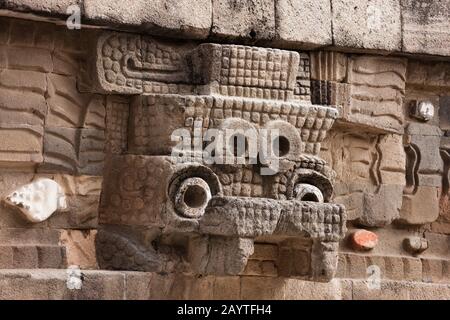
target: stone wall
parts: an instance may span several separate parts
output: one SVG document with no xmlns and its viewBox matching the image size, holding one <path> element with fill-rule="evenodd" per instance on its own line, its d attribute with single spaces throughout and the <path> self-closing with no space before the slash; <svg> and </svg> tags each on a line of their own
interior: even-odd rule
<svg viewBox="0 0 450 320">
<path fill-rule="evenodd" d="M 450 210 L 449 202 L 450 132 L 450 41 L 450 2 L 444 1 L 284 1 L 247 0 L 151 1 L 25 1 L 0 1 L 0 281 L 0 298 L 63 299 L 409 299 L 448 298 L 450 277 Z M 225 166 L 198 162 L 194 149 L 192 160 L 181 165 L 169 157 L 178 148 L 169 137 L 179 127 L 194 135 L 197 129 L 247 129 L 258 133 L 268 128 L 280 130 L 288 149 L 278 156 L 280 173 L 267 177 L 258 172 L 262 164 Z M 80 9 L 81 30 L 69 30 L 65 24 L 70 4 Z M 84 277 L 79 289 L 68 284 L 68 266 L 79 266 Z M 202 189 L 201 203 L 189 204 L 189 191 Z M 56 190 L 41 181 L 56 181 Z"/>
</svg>

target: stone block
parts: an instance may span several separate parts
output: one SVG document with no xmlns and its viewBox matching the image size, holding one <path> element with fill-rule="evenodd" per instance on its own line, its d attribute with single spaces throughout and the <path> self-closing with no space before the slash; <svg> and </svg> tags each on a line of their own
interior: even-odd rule
<svg viewBox="0 0 450 320">
<path fill-rule="evenodd" d="M 309 253 L 307 249 L 300 249 L 287 247 L 283 248 L 283 247 L 279 249 L 279 257 L 278 264 L 279 274 L 284 277 L 301 276 L 306 276 L 310 272 L 311 258 Z"/>
<path fill-rule="evenodd" d="M 422 263 L 421 259 L 413 258 L 402 258 L 404 267 L 404 276 L 402 280 L 421 281 L 422 279 Z"/>
<path fill-rule="evenodd" d="M 408 86 L 410 85 L 414 87 L 427 89 L 431 91 L 443 91 L 443 95 L 445 96 L 447 91 L 450 86 L 450 64 L 445 62 L 413 60 L 409 60 L 408 63 L 407 74 L 407 78 L 406 78 Z"/>
<path fill-rule="evenodd" d="M 241 277 L 241 299 L 246 300 L 264 300 L 283 299 L 285 294 L 285 280 L 281 278 L 273 278 L 249 276 L 251 277 L 245 276 Z"/>
<path fill-rule="evenodd" d="M 224 38 L 245 38 L 253 40 L 268 39 L 273 39 L 275 35 L 275 5 L 273 1 L 269 0 L 247 0 L 239 1 L 217 0 L 212 0 L 213 16 L 211 35 Z"/>
<path fill-rule="evenodd" d="M 103 130 L 91 129 L 77 129 L 57 127 L 46 127 L 44 138 L 44 162 L 39 168 L 40 172 L 55 172 L 71 173 L 93 175 L 102 175 L 103 169 L 104 154 L 105 138 Z"/>
<path fill-rule="evenodd" d="M 32 71 L 47 72 L 45 73 L 52 72 L 53 68 L 53 63 L 50 50 L 35 48 L 27 48 L 27 50 L 23 50 L 23 48 L 9 46 L 6 50 L 8 62 L 8 67 L 12 69 L 24 69 Z M 30 60 L 30 56 L 34 57 Z"/>
<path fill-rule="evenodd" d="M 447 44 L 450 40 L 450 8 L 450 0 L 444 0 L 432 1 L 426 0 L 401 0 L 402 14 L 402 50 L 409 53 L 418 53 L 447 56 L 450 55 L 450 49 Z"/>
<path fill-rule="evenodd" d="M 406 159 L 404 149 L 402 136 L 394 134 L 384 135 L 379 138 L 378 146 L 377 147 L 381 154 L 381 158 L 379 164 L 379 176 L 381 184 L 392 185 L 406 185 L 405 175 Z"/>
<path fill-rule="evenodd" d="M 11 20 L 9 19 L 1 19 L 0 22 L 0 44 L 5 44 L 8 42 L 9 38 L 9 34 L 11 26 Z M 2 66 L 1 64 L 0 62 L 0 66 Z M 0 60 L 1 62 L 1 57 Z"/>
<path fill-rule="evenodd" d="M 285 283 L 285 292 L 284 299 L 291 300 L 342 300 L 342 287 L 341 283 L 337 278 L 331 281 L 326 283 L 318 283 L 306 281 L 295 279 L 287 279 Z"/>
<path fill-rule="evenodd" d="M 48 269 L 57 269 L 66 267 L 66 256 L 64 247 L 58 246 L 37 246 L 38 262 L 38 267 Z"/>
<path fill-rule="evenodd" d="M 151 296 L 150 287 L 151 283 L 153 279 L 153 274 L 149 273 L 135 272 L 127 272 L 126 277 L 126 290 L 124 294 L 126 299 L 133 300 L 149 300 Z"/>
<path fill-rule="evenodd" d="M 440 153 L 441 137 L 442 133 L 440 129 L 437 127 L 425 124 L 414 123 L 410 123 L 406 129 L 405 133 L 406 135 L 405 143 L 407 146 L 407 167 L 407 181 L 415 186 L 421 186 L 440 187 L 442 184 L 442 173 L 444 165 Z"/>
<path fill-rule="evenodd" d="M 310 51 L 311 67 L 311 80 L 343 82 L 347 76 L 348 64 L 348 59 L 347 55 L 342 53 L 331 51 Z"/>
<path fill-rule="evenodd" d="M 84 0 L 84 15 L 87 20 L 108 25 L 128 25 L 149 33 L 158 34 L 162 32 L 165 34 L 199 39 L 206 38 L 209 34 L 212 23 L 212 7 L 211 0 L 202 0 L 193 2 L 189 0 L 138 0 L 131 3 L 118 0 Z"/>
<path fill-rule="evenodd" d="M 74 265 L 78 266 L 82 269 L 97 269 L 97 264 L 96 257 L 94 239 L 95 241 L 96 230 L 65 230 L 61 232 L 60 240 L 65 249 L 67 260 L 67 265 Z"/>
<path fill-rule="evenodd" d="M 342 121 L 357 127 L 362 127 L 370 131 L 385 133 L 403 133 L 404 114 L 403 113 L 403 103 L 405 87 L 406 64 L 406 60 L 402 58 L 371 56 L 365 55 L 350 57 L 349 62 L 348 83 L 351 85 L 350 90 L 350 105 L 342 110 Z"/>
<path fill-rule="evenodd" d="M 372 193 L 366 192 L 364 194 L 364 209 L 361 216 L 357 221 L 365 226 L 386 226 L 399 217 L 399 211 L 402 206 L 403 185 L 380 185 L 377 192 Z"/>
<path fill-rule="evenodd" d="M 440 192 L 438 187 L 418 186 L 414 194 L 405 194 L 403 197 L 403 203 L 401 208 L 399 220 L 403 223 L 417 225 L 435 222 L 439 215 L 439 202 Z"/>
<path fill-rule="evenodd" d="M 214 285 L 213 290 L 213 298 L 219 300 L 236 300 L 240 299 L 241 283 L 241 277 L 215 277 Z"/>
<path fill-rule="evenodd" d="M 274 244 L 259 243 L 255 243 L 254 250 L 254 252 L 250 259 L 259 260 L 276 260 L 278 257 L 278 246 Z"/>
<path fill-rule="evenodd" d="M 373 1 L 367 0 L 331 0 L 333 17 L 332 20 L 334 44 L 339 47 L 369 49 L 389 51 L 400 51 L 402 43 L 402 32 L 401 17 L 400 0 L 387 0 L 389 1 L 377 0 Z"/>
<path fill-rule="evenodd" d="M 13 264 L 13 250 L 11 246 L 2 245 L 1 247 L 0 245 L 0 269 L 6 269 L 11 268 L 11 267 Z"/>
<path fill-rule="evenodd" d="M 326 0 L 313 1 L 299 0 L 292 1 L 288 0 L 275 1 L 275 6 L 277 39 L 284 46 L 318 47 L 332 44 L 331 5 L 330 1 Z"/>
<path fill-rule="evenodd" d="M 93 271 L 83 270 L 82 275 L 83 280 L 81 290 L 70 290 L 66 289 L 64 293 L 65 294 L 64 298 L 76 300 L 96 300 L 100 299 L 105 300 L 120 300 L 124 298 L 125 284 L 125 274 L 120 272 L 114 272 L 91 270 Z M 67 270 L 62 270 L 65 274 L 65 279 L 67 279 Z"/>
<path fill-rule="evenodd" d="M 44 123 L 44 119 L 47 112 L 47 105 L 44 96 L 27 90 L 16 90 L 4 88 L 0 88 L 0 124 L 5 124 L 9 125 L 13 124 L 26 125 L 37 125 L 42 126 Z M 23 78 L 21 81 L 25 81 Z M 3 81 L 8 81 L 4 79 Z"/>
<path fill-rule="evenodd" d="M 450 96 L 443 96 L 439 98 L 439 125 L 441 129 L 441 130 L 450 131 Z"/>
<path fill-rule="evenodd" d="M 429 283 L 438 282 L 443 279 L 443 261 L 438 259 L 422 259 L 422 269 L 423 273 L 422 276 L 422 280 Z"/>
<path fill-rule="evenodd" d="M 2 143 L 0 146 L 0 162 L 7 163 L 14 165 L 20 166 L 24 164 L 32 165 L 41 163 L 43 159 L 42 153 L 43 149 L 43 127 L 23 124 L 22 125 L 8 124 L 0 124 L 0 140 Z"/>
<path fill-rule="evenodd" d="M 5 9 L 16 11 L 31 12 L 39 13 L 47 15 L 49 14 L 58 15 L 66 15 L 67 8 L 71 5 L 81 5 L 82 0 L 60 0 L 56 1 L 50 0 L 8 0 L 4 1 L 0 4 L 0 8 Z"/>
<path fill-rule="evenodd" d="M 38 93 L 42 95 L 47 91 L 46 77 L 44 73 L 32 71 L 14 70 L 5 70 L 0 73 L 0 85 L 13 89 L 30 91 Z"/>
<path fill-rule="evenodd" d="M 12 247 L 13 253 L 13 268 L 21 269 L 31 269 L 39 267 L 39 262 L 37 246 L 33 245 L 19 245 Z"/>
<path fill-rule="evenodd" d="M 345 257 L 346 273 L 345 273 L 347 278 L 366 278 L 367 276 L 367 264 L 365 256 L 358 255 L 354 254 L 346 254 Z"/>
<path fill-rule="evenodd" d="M 353 300 L 409 300 L 409 287 L 407 283 L 386 281 L 381 281 L 379 289 L 375 287 L 377 286 L 372 287 L 368 281 L 353 281 Z"/>
</svg>

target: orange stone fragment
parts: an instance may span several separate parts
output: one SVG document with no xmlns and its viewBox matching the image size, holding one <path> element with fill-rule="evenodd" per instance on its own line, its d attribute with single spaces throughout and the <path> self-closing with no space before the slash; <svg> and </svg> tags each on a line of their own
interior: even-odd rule
<svg viewBox="0 0 450 320">
<path fill-rule="evenodd" d="M 378 243 L 378 236 L 374 233 L 372 232 L 367 230 L 361 229 L 362 230 L 358 230 L 351 234 L 350 239 L 352 246 L 357 250 L 365 251 L 373 249 Z"/>
</svg>

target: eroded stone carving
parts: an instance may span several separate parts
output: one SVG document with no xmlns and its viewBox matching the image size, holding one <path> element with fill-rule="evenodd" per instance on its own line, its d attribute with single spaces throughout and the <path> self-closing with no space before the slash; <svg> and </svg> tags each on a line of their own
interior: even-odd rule
<svg viewBox="0 0 450 320">
<path fill-rule="evenodd" d="M 108 107 L 106 135 L 115 139 L 108 149 L 111 154 L 107 157 L 99 221 L 101 227 L 97 241 L 97 251 L 100 265 L 105 268 L 156 271 L 183 270 L 201 274 L 234 275 L 243 272 L 249 257 L 254 251 L 254 240 L 259 239 L 279 243 L 288 248 L 290 239 L 306 239 L 301 250 L 308 253 L 303 263 L 308 266 L 307 271 L 297 272 L 295 268 L 284 273 L 319 280 L 328 280 L 333 277 L 336 268 L 338 241 L 344 236 L 346 216 L 343 206 L 329 203 L 333 190 L 334 173 L 319 156 L 320 147 L 338 114 L 333 106 L 312 105 L 309 100 L 309 56 L 288 51 L 229 45 L 201 44 L 185 57 L 171 55 L 172 60 L 163 62 L 159 70 L 154 64 L 137 64 L 146 59 L 127 47 L 131 38 L 116 34 L 110 37 L 100 37 L 98 47 L 117 50 L 115 79 L 125 76 L 124 84 L 107 84 L 105 65 L 111 58 L 110 52 L 96 57 L 100 83 L 106 92 L 146 93 L 131 99 L 129 110 L 126 104 Z M 259 155 L 254 162 L 225 164 L 201 161 L 205 144 L 198 145 L 195 139 L 211 129 L 220 131 L 239 130 L 251 147 L 251 135 L 258 137 L 255 149 Z M 197 88 L 181 96 L 178 92 L 149 93 L 141 85 L 147 81 L 185 82 L 191 74 Z M 272 141 L 260 140 L 265 130 L 277 130 L 277 156 L 267 163 L 263 162 L 261 147 L 273 150 Z M 187 149 L 181 149 L 178 141 L 173 141 L 173 132 L 183 128 L 189 137 Z M 233 140 L 225 140 L 224 152 L 245 160 L 248 155 L 233 155 Z M 272 161 L 279 161 L 278 170 L 266 176 L 260 169 L 265 166 L 272 168 Z M 139 75 L 130 72 L 130 65 L 141 69 Z M 192 68 L 184 62 L 190 59 Z M 156 46 L 149 40 L 147 46 Z"/>
</svg>

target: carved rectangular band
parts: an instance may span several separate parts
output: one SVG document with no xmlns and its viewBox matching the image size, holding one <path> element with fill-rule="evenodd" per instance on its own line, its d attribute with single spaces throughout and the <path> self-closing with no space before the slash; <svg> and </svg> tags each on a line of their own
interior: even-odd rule
<svg viewBox="0 0 450 320">
<path fill-rule="evenodd" d="M 275 124 L 281 133 L 295 132 L 302 145 L 301 152 L 316 155 L 320 150 L 320 145 L 337 116 L 336 108 L 315 105 L 305 102 L 284 102 L 270 100 L 266 101 L 228 97 L 204 96 L 154 95 L 135 97 L 131 106 L 130 115 L 129 140 L 128 153 L 139 154 L 169 155 L 177 142 L 171 141 L 171 136 L 174 130 L 184 128 L 193 132 L 195 126 L 201 126 L 202 130 L 210 128 L 221 128 L 231 121 L 237 121 L 245 127 L 238 127 L 244 129 L 251 126 L 256 129 L 271 128 Z M 290 145 L 294 146 L 293 140 Z"/>
<path fill-rule="evenodd" d="M 261 93 L 266 89 L 272 99 L 286 100 L 292 97 L 300 62 L 300 55 L 296 52 L 254 47 L 233 45 L 201 44 L 197 48 L 192 55 L 192 59 L 194 71 L 194 80 L 197 84 L 210 86 L 210 90 L 215 93 L 220 93 L 224 95 L 234 95 L 243 96 L 239 92 L 251 87 L 262 89 Z M 304 64 L 309 65 L 309 61 L 303 61 Z M 258 98 L 265 98 L 260 93 Z"/>
</svg>

